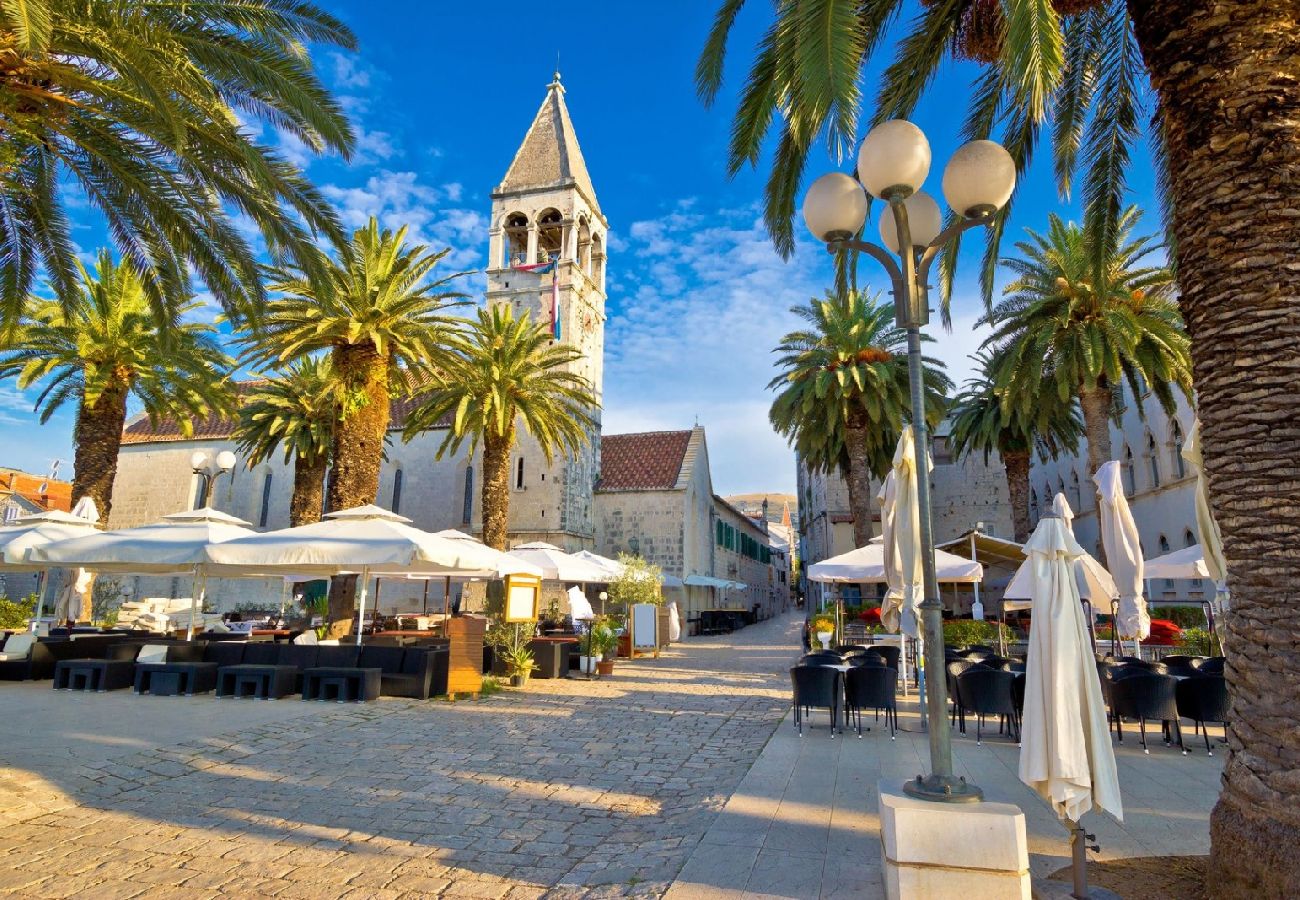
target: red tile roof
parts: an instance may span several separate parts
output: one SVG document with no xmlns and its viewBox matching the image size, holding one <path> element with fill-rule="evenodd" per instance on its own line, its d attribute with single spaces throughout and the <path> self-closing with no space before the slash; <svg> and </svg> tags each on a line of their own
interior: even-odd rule
<svg viewBox="0 0 1300 900">
<path fill-rule="evenodd" d="M 597 491 L 643 490 L 667 490 L 676 486 L 692 434 L 690 430 L 601 436 L 601 477 L 596 487 Z"/>
</svg>

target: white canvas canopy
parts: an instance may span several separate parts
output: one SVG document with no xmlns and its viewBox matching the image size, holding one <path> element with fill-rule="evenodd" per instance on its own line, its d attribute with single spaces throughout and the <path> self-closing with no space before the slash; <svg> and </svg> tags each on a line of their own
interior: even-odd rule
<svg viewBox="0 0 1300 900">
<path fill-rule="evenodd" d="M 1073 565 L 1077 588 L 1081 597 L 1088 600 L 1095 609 L 1100 602 L 1105 609 L 1111 601 L 1119 596 L 1119 590 L 1109 572 L 1094 557 L 1081 550 L 1079 556 L 1073 558 Z M 1007 611 L 1031 608 L 1032 602 L 1032 568 L 1026 558 L 1004 590 L 1003 599 L 1003 611 Z M 1052 503 L 1053 514 L 1061 521 L 1063 529 L 1073 538 L 1072 520 L 1073 513 L 1064 495 L 1058 492 Z"/>
<path fill-rule="evenodd" d="M 1025 546 L 1031 575 L 1034 625 L 1029 637 L 1019 768 L 1019 779 L 1040 794 L 1060 817 L 1076 823 L 1083 814 L 1096 806 L 1122 820 L 1122 808 L 1117 773 L 1096 665 L 1092 655 L 1074 572 L 1083 551 L 1060 517 L 1044 516 Z"/>
<path fill-rule="evenodd" d="M 1120 463 L 1113 460 L 1102 464 L 1094 477 L 1099 493 L 1098 520 L 1109 569 L 1118 588 L 1119 604 L 1117 623 L 1119 636 L 1144 640 L 1150 635 L 1150 618 L 1143 593 L 1144 567 L 1138 531 L 1123 490 Z"/>
<path fill-rule="evenodd" d="M 100 533 L 94 522 L 62 511 L 49 511 L 20 518 L 11 524 L 0 528 L 0 563 L 5 569 L 30 571 L 48 568 L 44 563 L 36 563 L 28 559 L 29 551 L 35 548 L 58 542 Z"/>
<path fill-rule="evenodd" d="M 747 584 L 700 574 L 688 574 L 683 583 L 687 586 L 696 586 L 709 587 L 723 590 L 730 589 L 742 590 L 747 588 Z"/>
<path fill-rule="evenodd" d="M 618 560 L 603 556 L 587 550 L 576 551 L 572 556 L 593 564 L 609 573 L 610 578 L 615 578 L 622 574 L 624 567 Z M 684 586 L 682 579 L 662 572 L 659 579 L 662 587 L 667 588 L 680 588 Z"/>
<path fill-rule="evenodd" d="M 1228 601 L 1226 585 L 1226 564 L 1221 533 L 1210 506 L 1209 485 L 1204 466 L 1199 435 L 1200 422 L 1195 420 L 1180 453 L 1197 475 L 1197 488 L 1195 496 L 1195 516 L 1201 544 L 1206 575 L 1216 583 L 1217 592 L 1216 603 L 1220 612 L 1226 612 Z"/>
<path fill-rule="evenodd" d="M 866 546 L 809 566 L 808 579 L 820 583 L 888 583 L 885 571 L 883 542 L 874 540 Z M 983 567 L 980 563 L 937 549 L 935 555 L 938 581 L 942 583 L 977 583 L 983 579 Z"/>
<path fill-rule="evenodd" d="M 531 542 L 511 549 L 509 554 L 529 563 L 539 569 L 544 580 L 579 583 L 606 583 L 612 574 L 604 568 L 574 554 L 570 554 L 551 544 L 544 542 Z"/>
<path fill-rule="evenodd" d="M 192 636 L 196 613 L 202 605 L 205 579 L 211 568 L 206 552 L 211 546 L 255 534 L 244 521 L 209 507 L 167 515 L 159 522 L 137 527 L 96 533 L 33 549 L 28 556 L 30 560 L 52 566 L 77 567 L 122 574 L 167 574 L 190 573 L 193 578 L 190 621 L 187 636 Z"/>
<path fill-rule="evenodd" d="M 1144 574 L 1147 579 L 1183 579 L 1209 578 L 1209 571 L 1200 545 L 1195 545 L 1144 561 Z"/>
</svg>

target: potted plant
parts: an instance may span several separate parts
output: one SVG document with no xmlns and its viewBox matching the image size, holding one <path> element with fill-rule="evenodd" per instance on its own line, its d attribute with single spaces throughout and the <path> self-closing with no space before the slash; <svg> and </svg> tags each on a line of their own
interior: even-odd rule
<svg viewBox="0 0 1300 900">
<path fill-rule="evenodd" d="M 532 650 L 526 646 L 520 647 L 511 647 L 502 651 L 501 655 L 504 661 L 512 686 L 517 687 L 522 687 L 526 686 L 535 664 L 535 658 Z"/>
<path fill-rule="evenodd" d="M 809 627 L 810 632 L 820 641 L 823 649 L 829 649 L 831 640 L 835 633 L 835 618 L 827 613 L 818 613 L 812 617 Z"/>
<path fill-rule="evenodd" d="M 486 636 L 486 642 L 493 648 L 495 657 L 503 666 L 513 686 L 520 687 L 525 686 L 535 665 L 535 657 L 529 645 L 534 633 L 536 622 L 498 622 L 491 627 Z"/>
<path fill-rule="evenodd" d="M 614 663 L 618 640 L 618 633 L 612 622 L 607 617 L 598 617 L 592 624 L 588 637 L 588 656 L 594 661 L 597 673 L 601 675 L 612 675 L 614 668 Z"/>
</svg>

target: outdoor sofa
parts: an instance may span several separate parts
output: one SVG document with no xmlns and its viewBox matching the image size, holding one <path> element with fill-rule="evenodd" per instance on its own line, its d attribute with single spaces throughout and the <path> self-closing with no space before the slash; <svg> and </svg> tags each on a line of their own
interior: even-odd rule
<svg viewBox="0 0 1300 900">
<path fill-rule="evenodd" d="M 0 680 L 17 681 L 50 679 L 54 677 L 56 666 L 61 661 L 81 658 L 88 659 L 105 659 L 109 647 L 129 641 L 131 636 L 124 634 L 95 635 L 78 636 L 74 639 L 60 638 L 37 638 L 28 645 L 25 637 L 15 644 L 15 650 L 8 650 L 10 643 L 22 633 L 18 633 L 5 640 L 5 648 L 0 650 Z"/>
<path fill-rule="evenodd" d="M 221 662 L 216 675 L 218 696 L 251 696 L 261 699 L 277 699 L 290 694 L 301 693 L 304 699 L 324 699 L 321 688 L 331 688 L 327 696 L 333 699 L 373 699 L 371 695 L 398 696 L 424 699 L 447 692 L 448 651 L 442 647 L 407 647 L 368 645 L 362 647 L 260 642 L 213 642 L 205 653 L 205 658 L 220 656 Z M 358 685 L 373 682 L 373 691 L 336 691 L 342 683 Z"/>
</svg>

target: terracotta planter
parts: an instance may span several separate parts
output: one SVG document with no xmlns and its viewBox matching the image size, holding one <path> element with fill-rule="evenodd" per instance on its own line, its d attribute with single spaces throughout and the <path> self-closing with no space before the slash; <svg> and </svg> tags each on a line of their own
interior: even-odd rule
<svg viewBox="0 0 1300 900">
<path fill-rule="evenodd" d="M 603 676 L 612 675 L 614 671 L 614 660 L 600 660 L 596 664 L 597 673 Z"/>
</svg>

